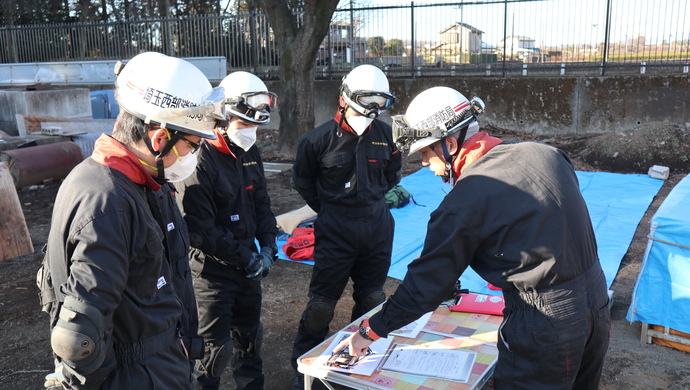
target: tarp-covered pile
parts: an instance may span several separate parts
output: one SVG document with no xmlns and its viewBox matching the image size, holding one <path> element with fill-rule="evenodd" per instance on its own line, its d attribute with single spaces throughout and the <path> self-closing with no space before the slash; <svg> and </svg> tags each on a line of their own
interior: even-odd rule
<svg viewBox="0 0 690 390">
<path fill-rule="evenodd" d="M 671 328 L 684 333 L 690 333 L 690 176 L 687 176 L 678 183 L 668 195 L 651 220 L 649 238 L 641 270 L 633 294 L 627 317 L 628 321 L 639 321 Z"/>
</svg>

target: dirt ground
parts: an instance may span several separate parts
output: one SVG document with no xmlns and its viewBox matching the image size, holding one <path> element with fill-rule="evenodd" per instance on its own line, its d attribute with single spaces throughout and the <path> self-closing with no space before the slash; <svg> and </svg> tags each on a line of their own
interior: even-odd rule
<svg viewBox="0 0 690 390">
<path fill-rule="evenodd" d="M 688 173 L 688 162 L 690 125 L 649 124 L 624 132 L 606 135 L 579 137 L 535 137 L 502 129 L 484 129 L 506 140 L 537 140 L 558 146 L 570 154 L 578 170 L 630 173 L 646 173 L 649 167 L 656 164 L 671 167 L 671 173 L 640 223 L 612 287 L 613 296 L 611 340 L 600 388 L 604 390 L 663 389 L 690 389 L 690 355 L 671 348 L 640 342 L 640 323 L 630 324 L 625 318 L 646 245 L 650 219 L 673 186 Z M 54 199 L 60 183 L 54 183 L 18 191 L 20 199 L 36 253 L 0 262 L 0 352 L 0 389 L 43 389 L 43 376 L 52 371 L 47 316 L 39 308 L 35 276 L 41 261 L 40 250 L 46 241 Z M 311 266 L 287 261 L 277 261 L 263 283 L 264 293 L 262 314 L 265 330 L 263 353 L 267 390 L 289 389 L 292 375 L 289 359 L 298 322 L 305 305 Z M 289 171 L 269 176 L 269 187 L 274 213 L 278 215 L 305 205 L 289 183 Z M 349 286 L 337 307 L 331 330 L 335 331 L 347 325 L 352 304 L 351 290 Z M 291 157 L 279 154 L 270 134 L 262 135 L 265 161 L 291 162 Z M 421 168 L 420 160 L 405 158 L 405 176 Z M 399 280 L 389 279 L 385 287 L 387 294 L 391 294 L 399 284 Z M 234 389 L 227 371 L 222 389 Z M 490 381 L 484 388 L 493 388 Z"/>
</svg>

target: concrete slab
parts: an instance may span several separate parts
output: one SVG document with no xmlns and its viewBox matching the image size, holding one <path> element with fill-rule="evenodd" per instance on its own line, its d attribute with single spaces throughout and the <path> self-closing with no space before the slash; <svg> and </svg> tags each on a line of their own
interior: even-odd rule
<svg viewBox="0 0 690 390">
<path fill-rule="evenodd" d="M 19 133 L 16 114 L 73 119 L 78 118 L 92 119 L 90 93 L 87 88 L 73 88 L 69 89 L 37 90 L 33 91 L 19 90 L 0 90 L 0 129 L 11 135 L 24 135 Z"/>
</svg>

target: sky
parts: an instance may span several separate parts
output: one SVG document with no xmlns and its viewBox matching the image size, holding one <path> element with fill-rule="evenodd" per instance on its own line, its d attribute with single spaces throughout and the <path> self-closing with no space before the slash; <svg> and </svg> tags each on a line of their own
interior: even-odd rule
<svg viewBox="0 0 690 390">
<path fill-rule="evenodd" d="M 507 5 L 500 0 L 444 1 L 414 1 L 415 9 L 414 18 L 416 41 L 437 41 L 441 30 L 455 22 L 463 22 L 484 31 L 483 41 L 496 46 L 503 38 L 505 25 L 506 35 L 526 36 L 534 39 L 537 46 L 554 46 L 572 44 L 585 44 L 596 45 L 604 42 L 608 0 L 559 0 L 514 2 Z M 690 7 L 688 0 L 610 0 L 612 20 L 609 40 L 613 43 L 622 43 L 644 35 L 646 44 L 660 44 L 664 41 L 690 40 Z M 355 2 L 355 6 L 382 6 L 405 5 L 405 9 L 360 11 L 363 23 L 357 36 L 382 36 L 386 39 L 396 38 L 411 39 L 411 21 L 410 3 L 391 0 L 365 0 Z M 350 0 L 342 0 L 338 8 L 348 8 Z M 343 12 L 338 17 L 349 19 L 349 12 Z M 439 7 L 438 4 L 462 3 L 458 5 Z M 436 7 L 424 7 L 425 4 L 436 4 Z"/>
</svg>

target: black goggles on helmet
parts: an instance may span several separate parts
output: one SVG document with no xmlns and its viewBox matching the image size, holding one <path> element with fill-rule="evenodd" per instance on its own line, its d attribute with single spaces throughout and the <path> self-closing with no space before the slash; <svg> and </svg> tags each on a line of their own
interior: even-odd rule
<svg viewBox="0 0 690 390">
<path fill-rule="evenodd" d="M 277 110 L 278 98 L 275 93 L 266 91 L 260 91 L 258 92 L 252 92 L 244 93 L 237 97 L 229 98 L 225 100 L 226 108 L 225 113 L 229 115 L 237 116 L 244 120 L 257 124 L 266 124 L 270 119 L 270 112 Z"/>
<path fill-rule="evenodd" d="M 226 99 L 225 103 L 231 105 L 237 105 L 242 104 L 251 109 L 258 111 L 265 111 L 270 112 L 276 110 L 278 105 L 278 98 L 275 93 L 267 91 L 260 91 L 256 92 L 252 92 L 242 93 L 240 96 Z"/>
<path fill-rule="evenodd" d="M 395 103 L 396 97 L 392 94 L 387 92 L 359 90 L 353 91 L 350 90 L 347 85 L 343 85 L 343 96 L 350 100 L 352 104 L 349 105 L 361 115 L 372 118 L 376 117 L 389 108 Z"/>
</svg>

